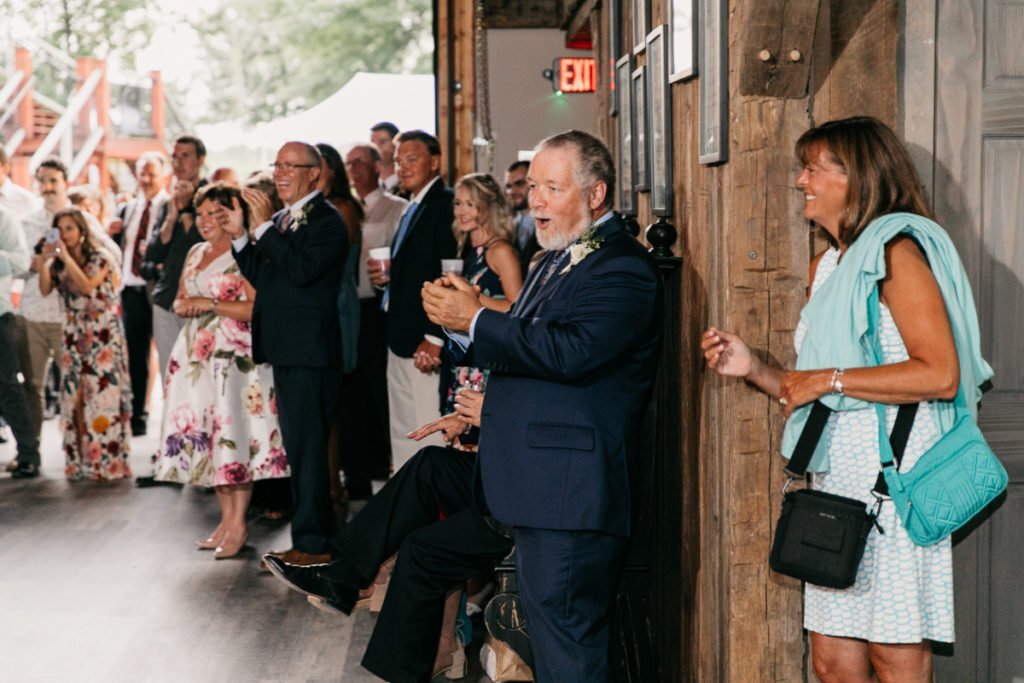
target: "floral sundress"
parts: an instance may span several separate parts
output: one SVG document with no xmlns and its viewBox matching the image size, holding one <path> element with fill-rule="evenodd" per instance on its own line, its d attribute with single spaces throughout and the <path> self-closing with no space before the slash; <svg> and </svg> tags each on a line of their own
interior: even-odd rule
<svg viewBox="0 0 1024 683">
<path fill-rule="evenodd" d="M 165 405 L 155 471 L 158 480 L 209 486 L 244 484 L 257 480 L 290 476 L 278 421 L 272 372 L 270 365 L 253 363 L 251 325 L 210 312 L 187 320 L 172 349 L 165 384 Z M 182 275 L 188 296 L 215 298 L 220 302 L 245 301 L 244 280 L 229 249 L 200 271 L 198 267 L 209 244 L 201 243 L 190 252 Z"/>
</svg>

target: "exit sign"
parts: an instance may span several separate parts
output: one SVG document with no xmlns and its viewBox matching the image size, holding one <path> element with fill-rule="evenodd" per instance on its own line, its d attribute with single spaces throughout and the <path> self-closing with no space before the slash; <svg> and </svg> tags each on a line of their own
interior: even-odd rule
<svg viewBox="0 0 1024 683">
<path fill-rule="evenodd" d="M 592 58 L 559 58 L 554 61 L 552 72 L 552 80 L 555 90 L 564 93 L 580 93 L 595 92 L 597 88 L 597 81 L 596 60 Z"/>
</svg>

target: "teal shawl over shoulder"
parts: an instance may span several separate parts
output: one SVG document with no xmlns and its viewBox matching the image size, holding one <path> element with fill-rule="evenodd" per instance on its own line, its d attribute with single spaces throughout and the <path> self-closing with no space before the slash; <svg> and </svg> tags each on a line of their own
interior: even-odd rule
<svg viewBox="0 0 1024 683">
<path fill-rule="evenodd" d="M 796 364 L 797 371 L 837 367 L 845 369 L 874 365 L 872 349 L 878 345 L 877 330 L 869 330 L 868 299 L 886 273 L 884 245 L 899 234 L 905 233 L 915 238 L 924 250 L 943 297 L 959 358 L 961 387 L 967 405 L 975 416 L 981 393 L 979 386 L 993 375 L 992 369 L 981 356 L 978 318 L 970 286 L 960 258 L 946 232 L 935 222 L 911 213 L 895 213 L 873 220 L 848 249 L 833 273 L 808 302 L 800 313 L 806 332 Z M 795 410 L 785 425 L 781 452 L 788 459 L 791 455 L 810 411 L 809 404 Z M 819 400 L 835 411 L 871 408 L 871 402 L 827 394 Z M 943 433 L 952 427 L 955 415 L 952 401 L 932 401 L 932 407 Z M 807 471 L 828 471 L 826 439 L 821 440 Z"/>
</svg>

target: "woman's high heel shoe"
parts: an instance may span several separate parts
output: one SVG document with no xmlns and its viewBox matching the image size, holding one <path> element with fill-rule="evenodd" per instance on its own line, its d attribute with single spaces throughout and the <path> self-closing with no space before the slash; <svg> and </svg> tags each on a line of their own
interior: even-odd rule
<svg viewBox="0 0 1024 683">
<path fill-rule="evenodd" d="M 220 546 L 225 537 L 225 533 L 218 527 L 207 539 L 194 541 L 197 549 L 204 550 L 213 550 Z"/>
<path fill-rule="evenodd" d="M 246 530 L 239 538 L 237 542 L 232 542 L 231 535 L 227 533 L 221 544 L 215 549 L 214 556 L 215 560 L 229 559 L 237 556 L 245 546 L 248 534 Z"/>
</svg>

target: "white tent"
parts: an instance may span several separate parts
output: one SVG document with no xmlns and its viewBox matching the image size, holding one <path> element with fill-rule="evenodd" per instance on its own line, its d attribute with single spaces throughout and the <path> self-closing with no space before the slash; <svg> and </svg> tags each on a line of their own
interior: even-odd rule
<svg viewBox="0 0 1024 683">
<path fill-rule="evenodd" d="M 237 123 L 223 123 L 199 126 L 197 132 L 210 150 L 222 150 L 234 147 L 269 150 L 269 159 L 283 143 L 292 140 L 330 143 L 344 153 L 344 148 L 356 143 L 369 140 L 370 126 L 381 121 L 392 121 L 402 130 L 418 128 L 433 133 L 435 128 L 435 83 L 433 75 L 367 73 L 358 71 L 350 81 L 332 95 L 310 108 L 287 117 L 252 126 L 244 126 Z"/>
</svg>

